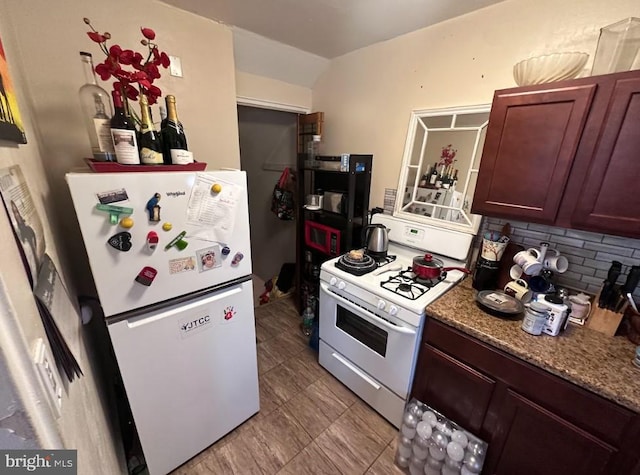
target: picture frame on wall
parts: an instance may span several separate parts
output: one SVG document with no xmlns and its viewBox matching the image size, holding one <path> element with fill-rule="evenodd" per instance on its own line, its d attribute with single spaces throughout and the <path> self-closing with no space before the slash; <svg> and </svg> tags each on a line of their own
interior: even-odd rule
<svg viewBox="0 0 640 475">
<path fill-rule="evenodd" d="M 15 92 L 15 88 L 9 70 L 1 38 L 0 39 L 0 147 L 3 141 L 9 141 L 21 144 L 26 144 L 27 142 L 24 126 L 19 109 Z"/>
</svg>

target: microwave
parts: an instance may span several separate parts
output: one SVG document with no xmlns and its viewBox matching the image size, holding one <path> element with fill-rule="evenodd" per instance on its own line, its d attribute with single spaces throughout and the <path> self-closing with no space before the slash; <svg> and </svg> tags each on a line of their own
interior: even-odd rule
<svg viewBox="0 0 640 475">
<path fill-rule="evenodd" d="M 340 230 L 312 221 L 305 221 L 305 244 L 310 247 L 330 256 L 336 256 L 340 254 L 340 242 L 341 234 Z"/>
</svg>

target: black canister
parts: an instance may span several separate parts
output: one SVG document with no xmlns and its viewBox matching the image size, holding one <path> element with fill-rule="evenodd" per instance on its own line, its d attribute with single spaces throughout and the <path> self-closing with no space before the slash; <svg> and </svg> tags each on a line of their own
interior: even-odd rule
<svg viewBox="0 0 640 475">
<path fill-rule="evenodd" d="M 498 277 L 499 261 L 491 261 L 479 256 L 476 266 L 473 278 L 473 282 L 472 285 L 475 290 L 491 290 L 496 289 Z"/>
</svg>

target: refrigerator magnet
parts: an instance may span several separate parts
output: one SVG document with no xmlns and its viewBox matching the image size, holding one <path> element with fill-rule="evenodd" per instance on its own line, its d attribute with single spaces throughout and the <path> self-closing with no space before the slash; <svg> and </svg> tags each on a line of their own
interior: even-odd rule
<svg viewBox="0 0 640 475">
<path fill-rule="evenodd" d="M 187 242 L 183 240 L 184 236 L 186 235 L 186 231 L 182 231 L 172 240 L 164 247 L 165 251 L 169 249 L 174 246 L 179 250 L 182 250 L 186 248 L 188 244 Z"/>
<path fill-rule="evenodd" d="M 146 208 L 149 214 L 149 221 L 154 222 L 160 222 L 160 210 L 161 208 L 158 203 L 162 196 L 158 193 L 155 193 L 153 197 L 146 203 Z"/>
<path fill-rule="evenodd" d="M 232 266 L 237 266 L 244 257 L 244 256 L 241 252 L 237 252 L 234 256 L 231 263 Z"/>
<path fill-rule="evenodd" d="M 118 206 L 109 204 L 97 204 L 96 209 L 100 211 L 107 212 L 109 215 L 110 224 L 114 225 L 118 224 L 121 215 L 129 215 L 133 214 L 133 208 L 127 207 Z"/>
<path fill-rule="evenodd" d="M 233 319 L 233 318 L 236 314 L 236 309 L 232 306 L 228 306 L 223 310 L 224 315 L 223 317 L 224 321 L 228 322 Z"/>
<path fill-rule="evenodd" d="M 169 274 L 176 274 L 195 270 L 196 265 L 195 263 L 196 261 L 194 256 L 187 257 L 174 259 L 169 260 Z"/>
<path fill-rule="evenodd" d="M 220 254 L 220 249 L 218 245 L 202 249 L 196 251 L 196 255 L 198 267 L 198 272 L 204 272 L 213 269 L 222 265 Z"/>
<path fill-rule="evenodd" d="M 157 270 L 149 266 L 145 266 L 139 273 L 135 280 L 137 282 L 141 284 L 146 286 L 150 286 L 154 279 L 157 274 Z"/>
<path fill-rule="evenodd" d="M 108 239 L 108 244 L 112 247 L 120 251 L 126 252 L 130 250 L 132 246 L 131 239 L 132 235 L 127 231 L 123 231 L 114 235 Z"/>
<path fill-rule="evenodd" d="M 128 200 L 128 196 L 126 191 L 123 187 L 122 189 L 103 192 L 96 193 L 100 203 L 104 205 L 122 201 Z"/>
<path fill-rule="evenodd" d="M 158 234 L 154 231 L 149 231 L 146 238 L 147 245 L 147 249 L 150 251 L 154 251 L 156 248 L 158 244 L 159 240 Z"/>
</svg>

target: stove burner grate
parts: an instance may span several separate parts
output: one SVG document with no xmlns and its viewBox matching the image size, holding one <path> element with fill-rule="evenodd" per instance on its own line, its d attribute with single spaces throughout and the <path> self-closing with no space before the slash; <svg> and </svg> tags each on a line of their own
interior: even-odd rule
<svg viewBox="0 0 640 475">
<path fill-rule="evenodd" d="M 426 293 L 429 289 L 439 283 L 439 279 L 430 280 L 422 279 L 418 279 L 409 267 L 390 277 L 387 280 L 380 282 L 380 286 L 385 289 L 411 300 L 416 300 Z"/>
<path fill-rule="evenodd" d="M 396 260 L 397 255 L 387 255 L 383 257 L 378 257 L 372 256 L 374 259 L 376 263 L 377 267 L 380 267 L 388 264 Z"/>
</svg>

